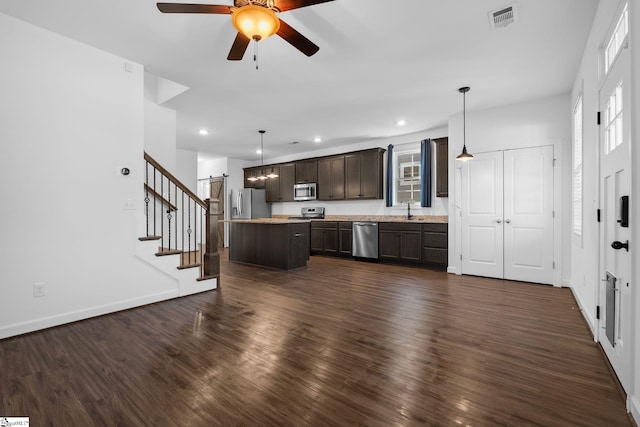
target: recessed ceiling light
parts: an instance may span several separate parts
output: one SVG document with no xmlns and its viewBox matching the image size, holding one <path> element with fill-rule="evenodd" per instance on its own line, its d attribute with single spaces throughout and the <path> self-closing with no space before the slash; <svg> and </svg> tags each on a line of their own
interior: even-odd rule
<svg viewBox="0 0 640 427">
<path fill-rule="evenodd" d="M 318 143 L 322 142 L 322 138 L 320 137 L 315 137 L 313 141 L 316 143 Z"/>
<path fill-rule="evenodd" d="M 256 150 L 256 154 L 262 154 L 262 150 L 258 149 Z"/>
<path fill-rule="evenodd" d="M 401 120 L 403 119 L 399 120 L 395 123 L 399 126 L 403 126 L 406 125 L 406 120 Z"/>
<path fill-rule="evenodd" d="M 199 134 L 205 136 L 203 135 L 208 135 L 209 133 L 209 131 L 205 129 L 200 129 L 199 132 Z"/>
</svg>

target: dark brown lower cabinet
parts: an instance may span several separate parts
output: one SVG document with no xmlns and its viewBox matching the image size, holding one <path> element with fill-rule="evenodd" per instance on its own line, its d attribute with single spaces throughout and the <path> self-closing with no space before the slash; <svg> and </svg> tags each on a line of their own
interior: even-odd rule
<svg viewBox="0 0 640 427">
<path fill-rule="evenodd" d="M 338 235 L 338 222 L 330 221 L 311 221 L 311 253 L 317 254 L 338 255 L 338 246 L 339 242 Z"/>
<path fill-rule="evenodd" d="M 381 260 L 389 260 L 415 262 L 421 262 L 421 237 L 422 231 L 421 224 L 393 223 L 379 223 L 379 256 Z"/>
<path fill-rule="evenodd" d="M 379 260 L 394 262 L 431 265 L 445 268 L 448 264 L 448 223 L 429 223 L 381 222 L 378 224 L 379 236 Z M 311 221 L 311 253 L 338 256 L 352 256 L 352 221 Z"/>
<path fill-rule="evenodd" d="M 299 223 L 266 223 L 232 222 L 230 226 L 230 237 L 229 260 L 285 270 L 304 267 L 309 259 L 309 223 L 305 222 Z"/>
<path fill-rule="evenodd" d="M 339 222 L 338 230 L 339 234 L 339 254 L 343 256 L 352 256 L 352 245 L 353 241 L 352 232 L 352 222 Z"/>
<path fill-rule="evenodd" d="M 429 224 L 423 224 L 422 243 L 422 262 L 426 264 L 431 264 L 446 267 L 448 264 L 448 224 L 444 223 L 433 223 Z"/>
</svg>

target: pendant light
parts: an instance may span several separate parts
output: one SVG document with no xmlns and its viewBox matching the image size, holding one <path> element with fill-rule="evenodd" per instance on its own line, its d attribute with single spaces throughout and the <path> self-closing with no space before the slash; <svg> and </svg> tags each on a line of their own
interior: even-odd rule
<svg viewBox="0 0 640 427">
<path fill-rule="evenodd" d="M 466 145 L 466 97 L 465 99 L 466 94 L 470 89 L 470 87 L 463 87 L 458 89 L 463 95 L 463 148 L 461 154 L 456 157 L 456 160 L 465 161 L 473 159 L 473 156 L 467 152 Z"/>
<path fill-rule="evenodd" d="M 261 137 L 261 174 L 255 179 L 260 180 L 265 180 L 269 178 L 277 178 L 279 174 L 276 174 L 272 168 L 270 173 L 266 175 L 265 176 L 264 167 L 264 135 L 266 131 L 264 130 L 259 130 L 258 132 L 260 133 Z"/>
</svg>

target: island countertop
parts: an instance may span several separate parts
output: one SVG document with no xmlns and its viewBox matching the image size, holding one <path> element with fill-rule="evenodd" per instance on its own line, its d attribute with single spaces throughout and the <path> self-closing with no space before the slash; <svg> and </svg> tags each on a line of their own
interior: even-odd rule
<svg viewBox="0 0 640 427">
<path fill-rule="evenodd" d="M 288 219 L 285 217 L 280 218 L 276 217 L 277 218 L 265 218 L 247 219 L 243 219 L 221 220 L 217 222 L 230 223 L 240 223 L 263 224 L 287 224 L 306 223 L 310 223 L 311 220 L 297 219 Z"/>
<path fill-rule="evenodd" d="M 420 215 L 416 215 L 409 219 L 403 215 L 331 215 L 326 217 L 323 219 L 310 219 L 314 222 L 318 221 L 351 222 L 365 221 L 374 222 L 389 222 L 412 223 L 448 223 L 448 216 L 444 215 L 436 216 Z M 310 220 L 289 220 L 287 215 L 274 215 L 273 218 L 266 220 L 277 221 L 304 221 L 308 222 Z"/>
</svg>

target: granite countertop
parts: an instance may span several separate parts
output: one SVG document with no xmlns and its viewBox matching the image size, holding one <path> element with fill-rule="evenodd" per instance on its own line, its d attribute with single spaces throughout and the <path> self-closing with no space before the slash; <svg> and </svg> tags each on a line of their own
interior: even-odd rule
<svg viewBox="0 0 640 427">
<path fill-rule="evenodd" d="M 243 223 L 266 224 L 281 224 L 304 223 L 309 223 L 311 220 L 295 219 L 289 219 L 285 216 L 281 217 L 268 218 L 248 219 L 221 220 L 217 222 L 230 223 Z"/>
<path fill-rule="evenodd" d="M 322 219 L 314 219 L 311 221 L 344 221 L 348 222 L 355 221 L 391 222 L 410 223 L 448 223 L 448 216 L 445 215 L 441 216 L 416 215 L 410 220 L 401 215 L 368 215 L 329 215 Z M 276 215 L 270 220 L 297 221 L 309 221 L 307 220 L 289 220 L 287 215 Z"/>
</svg>

